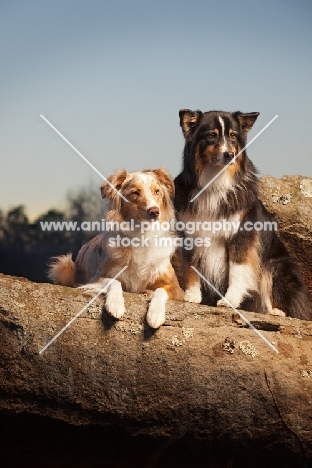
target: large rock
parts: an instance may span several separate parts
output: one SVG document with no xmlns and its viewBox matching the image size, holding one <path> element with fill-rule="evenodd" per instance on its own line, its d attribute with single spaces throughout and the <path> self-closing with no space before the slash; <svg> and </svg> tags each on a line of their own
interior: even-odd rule
<svg viewBox="0 0 312 468">
<path fill-rule="evenodd" d="M 38 418 L 62 421 L 68 424 L 61 430 L 57 425 L 52 437 L 58 442 L 61 434 L 66 434 L 62 440 L 67 451 L 70 434 L 83 427 L 97 428 L 103 448 L 92 449 L 85 458 L 74 463 L 74 453 L 80 454 L 81 438 L 77 437 L 76 445 L 72 442 L 72 461 L 61 465 L 60 445 L 52 441 L 53 451 L 44 436 L 31 442 L 31 447 L 23 458 L 23 466 L 46 466 L 49 452 L 51 466 L 159 466 L 163 467 L 188 466 L 260 466 L 307 467 L 312 454 L 312 322 L 280 318 L 244 312 L 245 316 L 278 351 L 278 354 L 238 317 L 232 315 L 230 310 L 186 303 L 169 302 L 166 324 L 154 333 L 144 322 L 146 299 L 141 295 L 125 294 L 127 312 L 121 321 L 114 321 L 104 312 L 102 299 L 98 299 L 78 318 L 40 355 L 40 351 L 89 301 L 79 290 L 45 284 L 37 284 L 23 279 L 0 275 L 0 311 L 1 345 L 0 362 L 0 410 L 6 427 L 15 426 L 9 438 L 2 437 L 0 459 L 13 463 L 6 466 L 22 466 L 13 464 L 25 439 L 40 433 Z M 138 450 L 124 454 L 122 445 L 109 459 L 109 433 L 121 441 L 121 431 L 128 434 L 132 442 L 127 445 L 127 450 L 134 445 Z M 11 441 L 20 429 L 15 423 L 24 427 L 25 437 Z M 199 452 L 204 458 L 197 459 Z"/>
<path fill-rule="evenodd" d="M 300 265 L 304 280 L 309 290 L 311 303 L 312 305 L 312 178 L 308 178 L 303 176 L 285 176 L 279 179 L 268 176 L 260 178 L 260 197 L 269 212 L 273 214 L 279 225 L 278 234 L 288 249 L 291 255 Z"/>
</svg>

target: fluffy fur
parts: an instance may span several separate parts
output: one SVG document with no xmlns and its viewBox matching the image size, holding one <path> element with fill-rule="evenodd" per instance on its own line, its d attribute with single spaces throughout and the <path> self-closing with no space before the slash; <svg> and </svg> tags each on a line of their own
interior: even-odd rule
<svg viewBox="0 0 312 468">
<path fill-rule="evenodd" d="M 246 145 L 247 135 L 259 113 L 250 113 L 213 111 L 205 112 L 182 109 L 179 114 L 185 141 L 182 172 L 175 179 L 176 194 L 175 205 L 180 221 L 220 221 L 224 219 L 238 221 L 239 227 L 238 231 L 221 231 L 211 235 L 211 247 L 196 247 L 190 252 L 183 250 L 182 257 L 185 275 L 185 300 L 192 302 L 201 302 L 204 295 L 204 301 L 213 305 L 228 306 L 227 302 L 214 295 L 191 267 L 197 268 L 207 280 L 211 282 L 234 307 L 266 313 L 296 317 L 302 319 L 312 319 L 312 315 L 306 288 L 303 282 L 297 265 L 289 256 L 285 248 L 274 231 L 245 230 L 243 226 L 246 221 L 253 223 L 257 222 L 274 221 L 258 198 L 257 171 L 247 156 L 246 151 L 235 157 Z M 209 182 L 212 182 L 193 202 L 189 201 Z M 208 235 L 199 229 L 192 236 L 203 237 Z"/>
<path fill-rule="evenodd" d="M 151 328 L 157 328 L 164 323 L 166 303 L 168 299 L 183 300 L 185 295 L 178 283 L 176 276 L 170 261 L 175 249 L 172 241 L 165 248 L 158 245 L 160 238 L 175 238 L 175 232 L 171 230 L 146 230 L 143 240 L 141 231 L 142 223 L 146 226 L 152 225 L 153 221 L 170 222 L 174 217 L 174 211 L 172 201 L 174 194 L 174 185 L 170 176 L 163 168 L 159 169 L 128 173 L 122 169 L 108 178 L 109 183 L 104 183 L 101 187 L 102 197 L 106 199 L 105 221 L 113 223 L 133 222 L 134 230 L 128 230 L 118 229 L 116 224 L 109 230 L 94 238 L 82 247 L 74 263 L 70 255 L 55 257 L 50 265 L 48 277 L 55 283 L 63 285 L 72 286 L 83 283 L 82 288 L 86 291 L 95 294 L 107 286 L 105 306 L 107 311 L 115 318 L 120 318 L 125 312 L 122 290 L 129 292 L 146 293 L 151 297 L 146 319 Z M 122 241 L 129 242 L 135 240 L 135 245 L 123 246 Z M 111 281 L 126 265 L 125 271 L 115 280 Z M 128 201 L 127 203 L 113 188 L 114 186 Z M 138 239 L 142 241 L 138 246 Z"/>
</svg>

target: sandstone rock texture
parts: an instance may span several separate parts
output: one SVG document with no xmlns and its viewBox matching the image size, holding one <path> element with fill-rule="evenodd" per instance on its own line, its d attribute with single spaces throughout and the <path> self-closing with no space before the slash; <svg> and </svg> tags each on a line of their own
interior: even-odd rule
<svg viewBox="0 0 312 468">
<path fill-rule="evenodd" d="M 0 275 L 0 332 L 1 336 L 0 369 L 0 412 L 11 436 L 0 443 L 0 460 L 7 462 L 2 466 L 132 466 L 141 467 L 209 466 L 218 467 L 259 466 L 308 467 L 312 457 L 312 322 L 242 312 L 256 329 L 277 349 L 277 353 L 229 309 L 169 301 L 166 322 L 156 333 L 143 322 L 148 303 L 143 295 L 125 294 L 127 313 L 117 322 L 107 315 L 101 297 L 91 305 L 40 355 L 40 351 L 90 300 L 78 290 L 47 284 L 37 284 L 21 278 Z M 102 443 L 82 458 L 79 453 L 81 440 L 78 436 L 66 461 L 58 443 L 51 451 L 50 442 L 63 433 L 62 442 L 67 451 L 70 434 L 82 428 L 91 428 Z M 38 418 L 65 425 L 67 429 L 56 427 L 52 439 L 50 431 L 40 434 Z M 23 452 L 22 464 L 15 463 L 24 441 L 32 436 L 31 448 Z M 117 439 L 115 453 L 110 452 L 110 433 Z M 127 434 L 128 445 L 119 447 L 118 442 L 124 440 L 120 432 Z M 23 430 L 23 438 L 13 436 Z M 49 434 L 49 444 L 43 434 Z"/>
<path fill-rule="evenodd" d="M 311 303 L 312 303 L 312 178 L 301 176 L 285 176 L 280 179 L 276 179 L 269 176 L 265 176 L 260 179 L 260 197 L 266 208 L 277 220 L 279 225 L 278 234 L 286 246 L 291 255 L 300 265 L 304 280 L 307 285 L 309 290 Z"/>
<path fill-rule="evenodd" d="M 148 302 L 143 295 L 125 294 L 127 313 L 120 321 L 113 320 L 105 311 L 104 300 L 99 298 L 74 320 L 90 299 L 78 290 L 47 284 L 36 284 L 22 278 L 0 275 L 0 444 L 0 466 L 91 467 L 219 467 L 312 467 L 312 322 L 243 312 L 244 316 L 265 338 L 267 343 L 239 316 L 231 310 L 186 303 L 168 302 L 166 324 L 156 331 L 149 329 L 144 320 Z M 301 176 L 285 176 L 279 180 L 265 175 L 260 182 L 260 198 L 279 223 L 278 234 L 299 264 L 312 299 L 312 179 Z M 71 325 L 40 355 L 41 349 L 73 319 Z"/>
</svg>

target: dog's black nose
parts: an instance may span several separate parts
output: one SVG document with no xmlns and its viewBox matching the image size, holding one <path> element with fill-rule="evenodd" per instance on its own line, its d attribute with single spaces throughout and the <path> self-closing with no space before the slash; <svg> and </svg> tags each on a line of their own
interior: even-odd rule
<svg viewBox="0 0 312 468">
<path fill-rule="evenodd" d="M 157 218 L 159 215 L 159 208 L 157 207 L 152 207 L 147 210 L 148 215 L 153 219 Z"/>
<path fill-rule="evenodd" d="M 229 161 L 233 159 L 234 157 L 234 152 L 224 152 L 223 155 L 225 159 L 225 160 Z"/>
</svg>

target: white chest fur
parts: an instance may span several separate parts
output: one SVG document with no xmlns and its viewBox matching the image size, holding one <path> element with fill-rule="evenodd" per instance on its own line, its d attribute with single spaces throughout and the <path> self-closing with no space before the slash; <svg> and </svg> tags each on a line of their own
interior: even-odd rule
<svg viewBox="0 0 312 468">
<path fill-rule="evenodd" d="M 220 201 L 220 197 L 218 193 L 210 193 L 212 194 L 203 193 L 196 201 L 198 207 L 198 211 L 195 215 L 187 211 L 179 213 L 179 221 L 183 222 L 185 227 L 184 232 L 184 236 L 193 238 L 210 239 L 210 246 L 203 246 L 194 248 L 192 259 L 193 265 L 199 269 L 203 275 L 219 289 L 228 275 L 229 268 L 228 261 L 227 242 L 240 228 L 241 213 L 239 212 L 225 219 L 220 218 L 218 214 L 218 206 Z"/>
<path fill-rule="evenodd" d="M 127 269 L 122 275 L 120 279 L 124 284 L 125 288 L 133 292 L 141 292 L 146 288 L 149 283 L 153 283 L 161 274 L 166 274 L 169 268 L 171 256 L 175 250 L 173 240 L 171 237 L 155 235 L 148 237 L 146 244 L 131 248 L 131 258 Z M 161 244 L 161 240 L 165 238 L 169 240 L 163 244 Z"/>
</svg>

